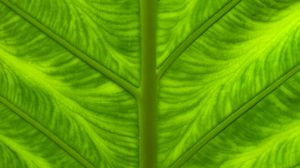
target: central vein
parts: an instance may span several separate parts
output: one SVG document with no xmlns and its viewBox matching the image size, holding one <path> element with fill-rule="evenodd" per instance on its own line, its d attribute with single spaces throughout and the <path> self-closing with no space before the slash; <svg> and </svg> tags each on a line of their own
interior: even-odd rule
<svg viewBox="0 0 300 168">
<path fill-rule="evenodd" d="M 156 117 L 156 96 L 157 81 L 156 72 L 156 49 L 155 40 L 156 18 L 155 14 L 156 10 L 156 0 L 140 0 L 140 8 L 141 30 L 141 82 L 140 93 L 138 98 L 139 112 L 139 123 L 140 145 L 140 168 L 152 168 L 156 167 L 156 125 L 155 121 Z"/>
</svg>

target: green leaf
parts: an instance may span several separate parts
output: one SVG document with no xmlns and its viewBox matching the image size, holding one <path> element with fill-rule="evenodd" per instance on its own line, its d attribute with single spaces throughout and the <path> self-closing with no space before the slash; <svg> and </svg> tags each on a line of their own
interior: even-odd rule
<svg viewBox="0 0 300 168">
<path fill-rule="evenodd" d="M 221 131 L 231 123 L 225 121 L 226 118 L 230 120 L 230 116 L 236 114 L 241 107 L 244 113 L 260 99 L 255 97 L 266 89 L 271 92 L 269 88 L 279 78 L 290 71 L 299 63 L 299 24 L 300 26 L 299 4 L 294 1 L 287 2 L 263 1 L 265 3 L 248 0 L 241 3 L 212 27 L 185 51 L 173 65 L 169 70 L 161 81 L 160 104 L 160 116 L 161 122 L 160 126 L 161 148 L 165 149 L 161 154 L 161 160 L 168 165 L 174 163 L 174 167 L 181 165 L 190 157 L 218 134 L 215 130 Z M 172 134 L 168 134 L 168 130 L 173 130 Z M 220 124 L 223 120 L 226 124 Z M 296 72 L 300 69 L 296 67 Z M 253 98 L 255 102 L 250 102 Z M 198 166 L 202 164 L 196 164 Z"/>
<path fill-rule="evenodd" d="M 25 20 L 16 15 L 12 10 L 1 4 L 1 43 L 0 51 L 1 55 L 0 70 L 1 91 L 0 96 L 12 104 L 13 108 L 8 107 L 14 112 L 21 111 L 26 114 L 32 119 L 26 122 L 36 127 L 32 120 L 38 123 L 41 128 L 36 128 L 47 136 L 49 132 L 57 137 L 49 138 L 65 151 L 64 156 L 67 157 L 70 155 L 87 167 L 136 167 L 138 158 L 137 125 L 137 110 L 135 100 L 128 94 L 118 86 L 93 69 L 91 65 L 86 64 L 59 44 L 37 29 Z M 43 147 L 42 149 L 36 151 L 37 156 L 42 155 Z M 6 167 L 10 165 L 4 165 L 1 158 L 0 167 Z M 10 161 L 19 160 L 15 157 L 9 157 Z M 33 141 L 34 137 L 29 136 L 24 138 Z M 23 164 L 24 167 L 32 167 L 29 165 Z M 23 146 L 28 146 L 24 141 Z M 77 154 L 72 154 L 73 150 Z M 27 157 L 24 157 L 26 163 Z"/>
<path fill-rule="evenodd" d="M 80 165 L 70 157 L 62 150 L 51 141 L 45 136 L 38 131 L 33 127 L 19 117 L 12 111 L 8 110 L 5 106 L 1 105 L 0 108 L 1 120 L 0 129 L 0 137 L 1 167 L 23 167 L 25 164 L 27 167 L 38 168 L 43 167 L 47 168 L 63 166 L 66 167 L 80 167 Z"/>
<path fill-rule="evenodd" d="M 300 94 L 299 90 L 300 84 L 300 73 L 298 73 L 281 86 L 273 93 L 268 96 L 244 115 L 239 118 L 231 125 L 205 146 L 189 161 L 182 167 L 189 167 L 187 168 L 200 167 L 210 168 L 221 167 L 254 167 L 261 168 L 270 167 L 274 168 L 293 167 L 299 166 L 300 159 L 300 138 L 299 129 L 300 117 L 299 113 L 300 107 L 299 103 L 300 99 Z"/>
<path fill-rule="evenodd" d="M 97 0 L 0 0 L 0 167 L 15 168 L 99 168 L 128 168 L 132 167 L 149 168 L 185 167 L 192 168 L 240 167 L 245 168 L 281 168 L 300 167 L 300 137 L 298 131 L 300 124 L 300 56 L 300 0 L 158 0 Z"/>
</svg>

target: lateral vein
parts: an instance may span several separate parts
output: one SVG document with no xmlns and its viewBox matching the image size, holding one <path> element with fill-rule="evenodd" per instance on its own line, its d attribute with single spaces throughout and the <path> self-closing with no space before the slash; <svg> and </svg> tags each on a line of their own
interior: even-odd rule
<svg viewBox="0 0 300 168">
<path fill-rule="evenodd" d="M 58 137 L 51 131 L 45 127 L 37 121 L 27 114 L 20 109 L 15 105 L 10 102 L 5 98 L 1 96 L 0 97 L 0 103 L 4 105 L 9 109 L 19 116 L 21 118 L 38 130 L 46 136 L 56 144 L 68 154 L 76 160 L 82 165 L 87 168 L 95 168 L 93 165 L 75 150 Z"/>
<path fill-rule="evenodd" d="M 282 76 L 260 92 L 258 94 L 243 105 L 236 111 L 232 113 L 225 119 L 202 138 L 197 142 L 189 149 L 184 153 L 172 164 L 171 168 L 177 168 L 181 167 L 184 163 L 194 156 L 199 150 L 212 140 L 225 129 L 233 123 L 244 114 L 251 109 L 258 103 L 264 99 L 267 96 L 273 92 L 299 71 L 300 71 L 300 64 L 298 64 L 287 72 Z"/>
<path fill-rule="evenodd" d="M 41 23 L 36 19 L 31 16 L 26 12 L 24 11 L 8 0 L 0 0 L 0 2 L 1 2 L 14 12 L 32 25 L 38 29 L 50 38 L 56 42 L 67 50 L 82 61 L 98 72 L 102 74 L 108 78 L 127 91 L 134 96 L 138 96 L 138 91 L 137 87 L 110 70 L 104 66 L 100 64 L 90 57 L 88 55 L 77 48 L 55 33 L 46 26 Z"/>
<path fill-rule="evenodd" d="M 232 0 L 225 5 L 217 12 L 204 23 L 201 25 L 194 31 L 180 44 L 174 50 L 168 57 L 158 68 L 157 73 L 158 79 L 160 79 L 168 69 L 183 52 L 196 40 L 203 34 L 211 27 L 220 19 L 227 13 L 237 5 L 241 0 Z"/>
</svg>

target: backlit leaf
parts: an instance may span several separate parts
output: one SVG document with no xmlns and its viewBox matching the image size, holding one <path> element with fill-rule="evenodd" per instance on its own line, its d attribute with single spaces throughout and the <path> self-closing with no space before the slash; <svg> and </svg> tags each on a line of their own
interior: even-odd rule
<svg viewBox="0 0 300 168">
<path fill-rule="evenodd" d="M 300 137 L 298 131 L 300 127 L 300 64 L 300 0 L 294 0 L 104 0 L 0 0 L 0 168 L 11 168 L 134 168 L 180 168 L 283 168 L 300 167 Z"/>
</svg>

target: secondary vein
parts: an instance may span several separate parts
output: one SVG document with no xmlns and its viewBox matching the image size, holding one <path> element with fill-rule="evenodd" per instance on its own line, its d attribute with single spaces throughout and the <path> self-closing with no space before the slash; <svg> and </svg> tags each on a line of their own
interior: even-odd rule
<svg viewBox="0 0 300 168">
<path fill-rule="evenodd" d="M 236 111 L 232 113 L 225 119 L 213 129 L 202 138 L 196 143 L 188 150 L 184 153 L 172 164 L 171 168 L 177 168 L 181 167 L 184 163 L 194 156 L 199 150 L 213 139 L 220 133 L 235 121 L 261 101 L 267 96 L 273 92 L 280 86 L 285 83 L 288 79 L 295 75 L 299 70 L 300 72 L 300 64 L 298 64 L 278 79 L 276 80 L 271 84 L 242 106 Z"/>
<path fill-rule="evenodd" d="M 204 23 L 201 25 L 184 40 L 170 55 L 162 64 L 158 69 L 157 72 L 158 79 L 160 79 L 168 69 L 183 52 L 197 39 L 204 33 L 220 19 L 233 8 L 242 0 L 232 0 L 229 2 L 224 6 L 210 18 Z"/>
<path fill-rule="evenodd" d="M 95 168 L 91 163 L 82 156 L 75 150 L 58 137 L 56 135 L 41 124 L 30 116 L 24 112 L 15 105 L 10 102 L 5 98 L 1 96 L 0 97 L 0 103 L 4 105 L 24 120 L 42 133 L 46 136 L 56 144 L 62 149 L 76 160 L 82 165 L 87 168 Z"/>
<path fill-rule="evenodd" d="M 138 91 L 137 87 L 132 84 L 113 72 L 104 66 L 100 64 L 86 54 L 80 50 L 55 33 L 46 26 L 41 23 L 37 20 L 24 11 L 8 0 L 0 0 L 0 1 L 10 9 L 21 17 L 35 27 L 66 49 L 68 51 L 94 69 L 108 78 L 127 91 L 134 96 L 138 96 Z"/>
</svg>

